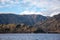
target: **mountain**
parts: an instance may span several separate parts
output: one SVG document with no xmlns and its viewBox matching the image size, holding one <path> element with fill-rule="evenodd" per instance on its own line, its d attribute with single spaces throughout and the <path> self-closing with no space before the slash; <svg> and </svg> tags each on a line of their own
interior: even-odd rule
<svg viewBox="0 0 60 40">
<path fill-rule="evenodd" d="M 47 17 L 40 15 L 23 15 L 9 14 L 0 14 L 0 32 L 3 33 L 8 33 L 6 32 L 11 33 L 60 33 L 60 14 L 56 15 L 55 15 L 52 17 L 45 16 Z"/>
<path fill-rule="evenodd" d="M 22 23 L 28 25 L 33 25 L 40 21 L 41 22 L 48 19 L 47 18 L 47 17 L 40 15 L 22 15 L 10 14 L 2 14 L 1 12 L 0 17 L 0 24 L 21 24 Z"/>
<path fill-rule="evenodd" d="M 60 33 L 60 14 L 56 15 L 52 16 L 54 17 L 50 17 L 45 21 L 36 23 L 34 26 L 39 28 L 43 30 L 48 33 Z"/>
</svg>

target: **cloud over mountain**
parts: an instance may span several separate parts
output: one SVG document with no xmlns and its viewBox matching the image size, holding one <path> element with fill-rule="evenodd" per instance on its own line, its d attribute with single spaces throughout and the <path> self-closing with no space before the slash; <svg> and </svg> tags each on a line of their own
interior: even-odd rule
<svg viewBox="0 0 60 40">
<path fill-rule="evenodd" d="M 45 16 L 49 16 L 55 13 L 57 13 L 60 12 L 60 0 L 0 0 L 0 13 L 2 8 L 2 11 L 5 11 L 5 12 L 13 12 L 17 14 L 19 14 L 24 12 L 27 11 L 28 14 L 28 10 L 30 13 L 29 14 L 31 14 L 31 12 L 35 12 L 34 14 L 36 13 L 37 14 L 37 13 L 40 13 L 41 14 L 42 13 L 43 15 L 45 15 Z M 12 8 L 9 8 L 9 7 L 12 7 Z M 8 7 L 8 8 L 7 8 Z M 5 9 L 5 10 L 4 10 Z M 7 10 L 7 11 L 6 11 Z"/>
<path fill-rule="evenodd" d="M 33 15 L 31 14 L 35 15 L 33 14 L 39 15 L 43 15 L 43 13 L 39 12 L 29 11 L 25 11 L 19 14 L 22 15 Z"/>
<path fill-rule="evenodd" d="M 60 1 L 59 0 L 23 0 L 24 1 L 24 3 L 26 3 L 29 2 L 29 4 L 30 6 L 35 6 L 39 8 L 41 8 L 41 10 L 39 10 L 44 13 L 44 15 L 52 15 L 53 13 L 55 13 L 55 12 L 60 12 L 59 8 L 60 9 Z M 57 11 L 58 9 L 59 11 Z M 42 9 L 43 9 L 43 10 Z M 42 10 L 42 11 L 41 10 Z"/>
</svg>

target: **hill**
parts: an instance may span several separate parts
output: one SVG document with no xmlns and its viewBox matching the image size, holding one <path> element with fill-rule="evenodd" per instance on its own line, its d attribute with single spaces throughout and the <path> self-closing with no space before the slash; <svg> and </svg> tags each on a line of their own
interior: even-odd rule
<svg viewBox="0 0 60 40">
<path fill-rule="evenodd" d="M 40 15 L 21 15 L 9 14 L 2 14 L 1 12 L 0 17 L 0 24 L 21 24 L 22 23 L 28 25 L 33 25 L 38 22 L 40 21 L 41 22 L 48 19 L 47 18 L 47 17 Z"/>
<path fill-rule="evenodd" d="M 34 25 L 34 26 L 39 28 L 40 29 L 41 29 L 48 33 L 60 33 L 60 14 L 56 15 L 54 15 L 54 16 L 49 18 L 45 21 L 41 22 L 43 23 L 39 22 Z"/>
</svg>

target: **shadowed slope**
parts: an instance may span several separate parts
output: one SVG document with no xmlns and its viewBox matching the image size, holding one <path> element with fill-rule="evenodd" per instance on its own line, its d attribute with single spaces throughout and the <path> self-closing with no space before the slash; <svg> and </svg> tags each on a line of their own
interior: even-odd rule
<svg viewBox="0 0 60 40">
<path fill-rule="evenodd" d="M 0 14 L 0 24 L 19 24 L 23 23 L 29 25 L 33 25 L 39 21 L 41 22 L 47 19 L 45 16 L 39 15 L 21 15 L 9 14 Z"/>
</svg>

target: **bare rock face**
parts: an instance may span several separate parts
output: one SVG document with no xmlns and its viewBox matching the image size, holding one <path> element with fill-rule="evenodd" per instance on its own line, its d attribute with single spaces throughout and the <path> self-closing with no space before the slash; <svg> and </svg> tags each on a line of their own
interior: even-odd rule
<svg viewBox="0 0 60 40">
<path fill-rule="evenodd" d="M 48 18 L 48 20 L 44 21 L 41 23 L 38 22 L 38 23 L 33 26 L 40 28 L 46 32 L 49 33 L 60 33 L 60 14 L 59 14 L 57 15 L 56 15 L 52 17 Z"/>
</svg>

